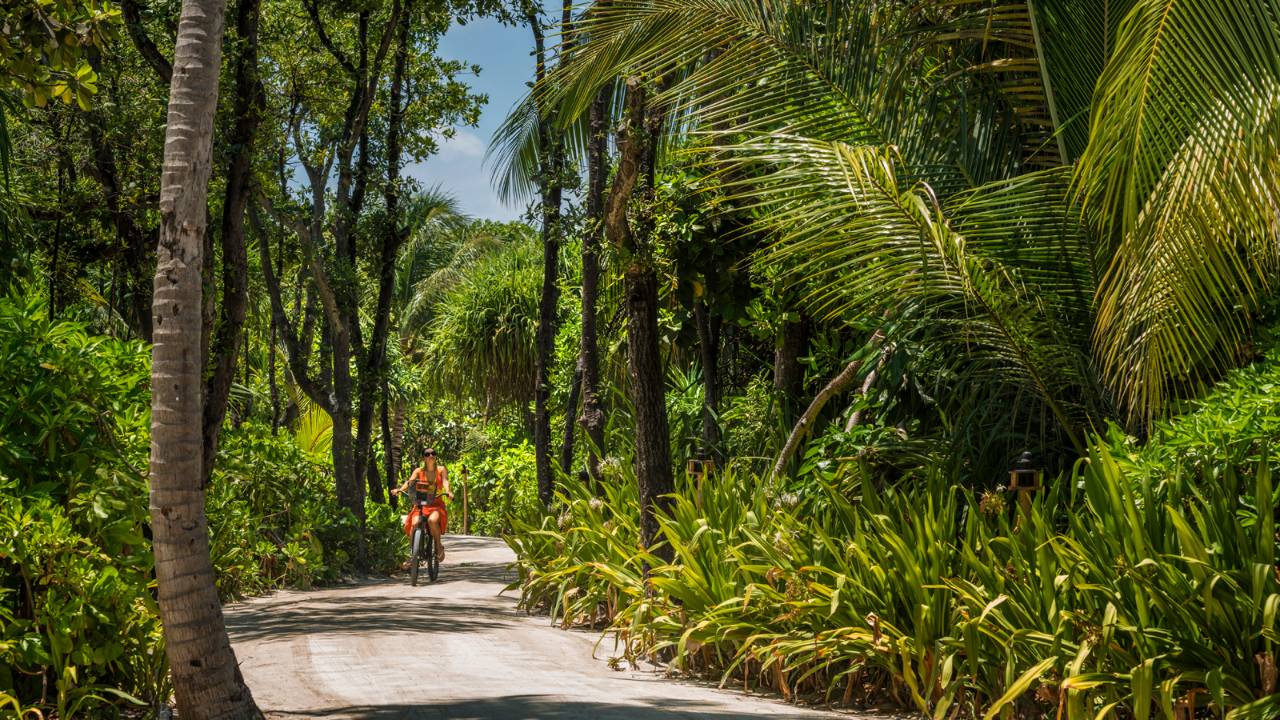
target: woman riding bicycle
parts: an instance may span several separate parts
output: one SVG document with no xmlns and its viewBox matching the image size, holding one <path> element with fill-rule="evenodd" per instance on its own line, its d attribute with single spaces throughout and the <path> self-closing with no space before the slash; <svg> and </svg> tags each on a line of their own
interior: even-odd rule
<svg viewBox="0 0 1280 720">
<path fill-rule="evenodd" d="M 412 508 L 405 521 L 404 528 L 406 535 L 412 537 L 413 530 L 425 515 L 429 531 L 433 539 L 438 562 L 443 561 L 445 554 L 441 538 L 447 527 L 448 514 L 442 498 L 452 499 L 446 467 L 438 463 L 433 449 L 429 448 L 423 451 L 422 463 L 400 487 L 392 491 L 393 496 L 403 493 L 412 488 L 414 490 Z"/>
</svg>

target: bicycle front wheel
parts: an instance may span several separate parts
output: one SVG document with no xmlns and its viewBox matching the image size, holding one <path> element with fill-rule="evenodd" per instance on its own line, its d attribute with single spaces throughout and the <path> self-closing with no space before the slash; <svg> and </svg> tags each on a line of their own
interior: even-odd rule
<svg viewBox="0 0 1280 720">
<path fill-rule="evenodd" d="M 410 574 L 411 586 L 416 586 L 418 580 L 420 560 L 423 541 L 423 531 L 420 525 L 414 528 L 411 546 L 410 569 Z"/>
<path fill-rule="evenodd" d="M 437 580 L 439 569 L 439 563 L 434 537 L 430 537 L 428 543 L 429 551 L 427 561 L 428 576 L 432 582 Z"/>
</svg>

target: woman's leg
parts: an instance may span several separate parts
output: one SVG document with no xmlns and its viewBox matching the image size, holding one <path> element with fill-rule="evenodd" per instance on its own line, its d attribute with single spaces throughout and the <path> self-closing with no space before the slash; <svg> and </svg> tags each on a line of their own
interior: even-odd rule
<svg viewBox="0 0 1280 720">
<path fill-rule="evenodd" d="M 406 533 L 412 544 L 413 532 L 418 526 L 421 519 L 421 515 L 416 508 L 411 511 L 406 528 Z M 409 569 L 412 559 L 406 559 L 402 565 L 402 569 Z"/>
<path fill-rule="evenodd" d="M 444 557 L 444 550 L 442 542 L 441 523 L 441 518 L 439 510 L 432 510 L 428 516 L 427 520 L 429 530 L 434 540 L 438 560 L 443 561 Z"/>
</svg>

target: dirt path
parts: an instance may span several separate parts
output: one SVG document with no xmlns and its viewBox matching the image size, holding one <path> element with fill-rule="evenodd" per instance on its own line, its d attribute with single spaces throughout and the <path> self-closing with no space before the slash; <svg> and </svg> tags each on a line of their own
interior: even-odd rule
<svg viewBox="0 0 1280 720">
<path fill-rule="evenodd" d="M 227 625 L 245 677 L 269 718 L 467 719 L 471 718 L 634 719 L 703 718 L 713 720 L 741 717 L 837 718 L 850 716 L 790 706 L 778 701 L 663 678 L 654 672 L 612 671 L 606 661 L 612 650 L 611 642 L 603 643 L 593 659 L 594 633 L 568 632 L 551 627 L 545 617 L 529 616 L 516 609 L 513 594 L 498 595 L 512 577 L 506 565 L 514 557 L 504 543 L 493 539 L 453 536 L 439 582 L 412 588 L 407 582 L 389 580 L 304 592 L 284 592 L 227 607 Z"/>
</svg>

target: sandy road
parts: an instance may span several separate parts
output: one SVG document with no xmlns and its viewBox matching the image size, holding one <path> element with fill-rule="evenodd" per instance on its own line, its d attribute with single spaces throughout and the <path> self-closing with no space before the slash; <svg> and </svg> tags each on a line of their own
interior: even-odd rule
<svg viewBox="0 0 1280 720">
<path fill-rule="evenodd" d="M 597 634 L 563 631 L 549 625 L 548 620 L 518 611 L 512 594 L 498 594 L 513 576 L 506 566 L 513 554 L 500 540 L 453 536 L 439 582 L 412 588 L 405 581 L 385 580 L 305 592 L 291 591 L 232 605 L 226 609 L 228 628 L 243 671 L 257 701 L 270 718 L 467 719 L 619 719 L 660 720 L 682 718 L 717 720 L 741 717 L 836 718 L 849 716 L 791 706 L 781 702 L 664 678 L 654 672 L 612 671 L 606 661 L 613 645 L 606 641 L 592 657 Z"/>
</svg>

